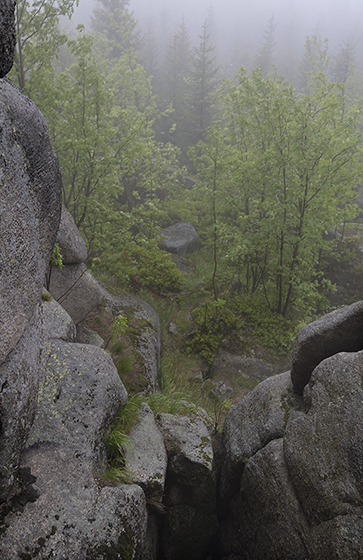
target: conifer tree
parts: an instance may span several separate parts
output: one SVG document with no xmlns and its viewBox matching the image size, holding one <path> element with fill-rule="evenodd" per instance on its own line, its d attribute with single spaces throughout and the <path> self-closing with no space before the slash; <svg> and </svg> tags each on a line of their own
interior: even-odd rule
<svg viewBox="0 0 363 560">
<path fill-rule="evenodd" d="M 274 15 L 269 20 L 266 28 L 263 34 L 263 42 L 259 50 L 256 60 L 255 65 L 261 69 L 262 76 L 265 77 L 272 71 L 274 63 L 274 53 L 276 48 L 275 35 L 275 30 L 277 25 L 274 21 Z"/>
<path fill-rule="evenodd" d="M 205 139 L 208 127 L 211 126 L 213 119 L 213 95 L 216 90 L 218 69 L 216 63 L 215 46 L 211 43 L 208 23 L 205 21 L 202 32 L 199 36 L 200 42 L 198 46 L 194 47 L 192 57 L 192 67 L 190 79 L 188 100 L 190 113 L 189 114 L 189 125 L 190 143 L 194 145 L 199 141 Z"/>
</svg>

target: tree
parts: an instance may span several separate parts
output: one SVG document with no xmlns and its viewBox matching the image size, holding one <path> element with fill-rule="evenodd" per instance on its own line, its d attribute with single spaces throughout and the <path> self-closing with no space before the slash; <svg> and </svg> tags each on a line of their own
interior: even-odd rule
<svg viewBox="0 0 363 560">
<path fill-rule="evenodd" d="M 103 34 L 107 42 L 107 52 L 109 58 L 117 58 L 124 54 L 128 54 L 132 59 L 140 44 L 140 36 L 137 30 L 137 25 L 132 13 L 128 11 L 129 0 L 96 0 L 100 6 L 95 8 L 94 15 L 91 20 L 92 28 L 96 34 Z"/>
<path fill-rule="evenodd" d="M 180 149 L 185 158 L 188 147 L 188 127 L 187 123 L 188 105 L 187 97 L 188 93 L 188 80 L 191 68 L 191 51 L 190 36 L 183 18 L 179 27 L 173 35 L 169 45 L 168 56 L 162 78 L 160 91 L 158 96 L 159 104 L 159 109 L 164 110 L 164 115 L 159 121 L 160 134 Z"/>
<path fill-rule="evenodd" d="M 65 44 L 67 37 L 59 30 L 59 17 L 64 16 L 71 18 L 75 5 L 79 4 L 79 0 L 35 0 L 31 2 L 27 0 L 17 0 L 16 5 L 16 28 L 17 38 L 14 68 L 11 75 L 21 89 L 31 96 L 32 92 L 41 81 L 40 72 L 44 73 L 51 70 L 53 62 L 61 45 Z"/>
<path fill-rule="evenodd" d="M 269 20 L 266 28 L 263 34 L 263 42 L 261 46 L 257 55 L 255 65 L 261 69 L 262 76 L 265 77 L 272 71 L 274 63 L 274 52 L 276 47 L 275 38 L 275 30 L 277 25 L 274 21 L 273 15 Z"/>
<path fill-rule="evenodd" d="M 361 148 L 356 123 L 361 111 L 360 106 L 343 118 L 344 100 L 338 88 L 326 80 L 311 96 L 297 97 L 291 85 L 279 78 L 264 80 L 259 70 L 255 70 L 251 77 L 241 68 L 237 81 L 226 90 L 226 117 L 228 122 L 229 168 L 233 171 L 230 181 L 225 185 L 224 196 L 229 202 L 229 210 L 224 216 L 229 228 L 229 240 L 233 248 L 227 258 L 233 265 L 243 269 L 243 282 L 247 292 L 261 292 L 270 308 L 285 316 L 292 305 L 306 304 L 314 295 L 323 278 L 319 266 L 319 257 L 328 244 L 326 233 L 354 215 L 354 208 L 351 203 L 361 169 Z"/>
<path fill-rule="evenodd" d="M 305 93 L 309 93 L 319 86 L 321 75 L 328 76 L 329 74 L 331 63 L 331 57 L 329 53 L 329 44 L 328 39 L 322 39 L 320 35 L 317 34 L 307 38 L 305 43 L 304 52 L 300 66 L 300 76 L 299 90 Z"/>
<path fill-rule="evenodd" d="M 191 139 L 191 144 L 194 144 L 200 140 L 205 140 L 207 128 L 212 124 L 213 114 L 213 96 L 216 90 L 218 69 L 216 65 L 215 47 L 210 41 L 209 27 L 206 21 L 203 26 L 202 34 L 199 36 L 200 42 L 199 46 L 193 48 L 192 66 L 189 89 L 188 101 L 190 109 L 189 118 L 189 123 Z"/>
<path fill-rule="evenodd" d="M 202 198 L 211 207 L 211 235 L 207 235 L 211 240 L 213 255 L 213 263 L 212 286 L 215 301 L 218 301 L 218 291 L 216 282 L 220 248 L 219 233 L 220 225 L 219 218 L 225 205 L 224 202 L 224 185 L 227 181 L 228 173 L 227 158 L 222 126 L 220 122 L 208 130 L 208 143 L 200 142 L 192 152 L 198 180 L 196 186 Z"/>
</svg>

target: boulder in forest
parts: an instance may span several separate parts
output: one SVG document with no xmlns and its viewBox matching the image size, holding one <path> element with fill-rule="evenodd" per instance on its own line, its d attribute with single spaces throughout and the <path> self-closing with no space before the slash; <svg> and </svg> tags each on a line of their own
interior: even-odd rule
<svg viewBox="0 0 363 560">
<path fill-rule="evenodd" d="M 304 391 L 304 402 L 293 391 L 286 374 L 280 378 L 281 390 L 285 383 L 289 393 L 288 399 L 276 399 L 274 389 L 269 380 L 262 383 L 228 413 L 224 429 L 224 459 L 220 491 L 223 517 L 219 535 L 219 553 L 221 557 L 261 560 L 281 558 L 321 560 L 321 558 L 360 558 L 363 548 L 362 530 L 363 508 L 363 438 L 363 390 L 362 386 L 363 352 L 336 354 L 322 361 L 313 371 Z"/>
<path fill-rule="evenodd" d="M 75 324 L 79 324 L 80 322 L 84 321 L 88 314 L 101 302 L 102 296 L 101 287 L 92 275 L 87 269 L 86 265 L 82 263 L 81 264 L 67 265 L 60 269 L 54 266 L 52 268 L 49 286 L 49 290 L 52 295 L 64 308 L 72 318 Z"/>
<path fill-rule="evenodd" d="M 160 243 L 159 244 L 160 248 L 168 252 L 173 253 L 179 256 L 184 257 L 188 254 L 192 253 L 200 248 L 200 242 L 199 237 L 195 229 L 191 224 L 183 223 L 177 223 L 162 230 L 159 235 L 160 239 Z"/>
<path fill-rule="evenodd" d="M 154 414 L 148 405 L 145 402 L 138 411 L 138 421 L 132 430 L 129 436 L 131 445 L 125 450 L 125 464 L 135 482 L 143 488 L 145 493 L 153 502 L 156 507 L 159 501 L 161 503 L 165 487 L 165 483 L 167 464 L 167 456 L 162 435 L 157 426 L 155 421 Z"/>
<path fill-rule="evenodd" d="M 299 414 L 299 402 L 293 391 L 289 371 L 269 378 L 259 384 L 244 398 L 231 408 L 226 417 L 223 429 L 223 460 L 220 481 L 218 490 L 220 502 L 220 507 L 223 512 L 227 511 L 229 501 L 239 488 L 242 473 L 247 462 L 251 457 L 265 446 L 269 441 L 283 437 L 288 422 L 294 414 Z"/>
<path fill-rule="evenodd" d="M 15 3 L 11 0 L 3 0 L 0 3 L 0 78 L 5 77 L 7 73 L 12 69 L 16 40 L 14 18 Z"/>
<path fill-rule="evenodd" d="M 41 308 L 41 314 L 42 340 L 53 339 L 60 339 L 69 342 L 75 342 L 76 338 L 76 326 L 71 318 L 61 305 L 48 294 L 49 300 L 42 301 Z"/>
<path fill-rule="evenodd" d="M 136 378 L 134 384 L 135 389 L 147 391 L 149 393 L 153 393 L 159 389 L 159 378 L 161 343 L 161 325 L 159 317 L 151 305 L 137 297 L 120 291 L 117 295 L 113 295 L 106 290 L 102 288 L 102 302 L 88 320 L 86 325 L 97 331 L 100 325 L 102 329 L 102 322 L 110 322 L 110 317 L 114 320 L 121 314 L 127 317 L 129 327 L 127 335 L 137 355 L 136 360 L 138 364 Z M 101 325 L 99 320 L 101 317 Z"/>
<path fill-rule="evenodd" d="M 0 321 L 0 412 L 1 420 L 0 443 L 0 499 L 5 500 L 10 494 L 16 482 L 19 463 L 36 410 L 42 333 L 40 326 L 39 309 L 42 291 L 60 218 L 61 185 L 59 167 L 51 145 L 45 120 L 37 107 L 4 77 L 0 82 L 0 215 L 0 259 L 2 270 L 0 285 L 1 316 Z M 1 3 L 0 64 L 2 75 L 11 67 L 14 36 L 14 2 Z"/>
<path fill-rule="evenodd" d="M 271 364 L 266 361 L 256 357 L 233 353 L 221 348 L 218 352 L 211 366 L 210 373 L 211 377 L 218 376 L 225 376 L 228 378 L 234 378 L 241 379 L 248 386 L 252 386 L 277 373 L 281 373 L 282 370 L 280 365 L 276 364 Z"/>
<path fill-rule="evenodd" d="M 59 245 L 64 265 L 75 264 L 79 264 L 85 262 L 87 258 L 87 248 L 78 228 L 77 227 L 72 216 L 65 206 L 63 204 L 60 224 L 56 240 Z"/>
<path fill-rule="evenodd" d="M 29 484 L 32 491 L 17 497 L 3 521 L 3 534 L 0 543 L 1 558 L 7 560 L 28 555 L 43 559 L 50 557 L 61 560 L 68 560 L 70 555 L 79 560 L 97 560 L 106 554 L 124 556 L 127 551 L 133 550 L 133 558 L 145 559 L 147 516 L 145 497 L 141 487 L 134 485 L 115 487 L 109 487 L 102 482 L 106 466 L 104 441 L 111 423 L 120 409 L 126 402 L 127 394 L 109 355 L 99 348 L 51 339 L 44 346 L 42 364 L 42 379 L 39 390 L 38 409 L 21 463 L 21 472 L 31 473 Z"/>
<path fill-rule="evenodd" d="M 200 560 L 204 558 L 211 539 L 215 533 L 217 524 L 216 515 L 216 480 L 214 468 L 214 458 L 209 427 L 204 418 L 197 414 L 191 417 L 168 414 L 158 414 L 157 421 L 163 435 L 168 455 L 168 467 L 164 502 L 167 508 L 162 533 L 163 559 L 168 560 Z"/>
<path fill-rule="evenodd" d="M 304 388 L 308 382 L 313 370 L 323 360 L 341 351 L 351 352 L 355 352 L 363 349 L 363 300 L 346 307 L 334 311 L 307 325 L 300 330 L 296 338 L 293 351 L 291 371 L 291 375 L 294 389 L 298 394 L 302 394 Z"/>
</svg>

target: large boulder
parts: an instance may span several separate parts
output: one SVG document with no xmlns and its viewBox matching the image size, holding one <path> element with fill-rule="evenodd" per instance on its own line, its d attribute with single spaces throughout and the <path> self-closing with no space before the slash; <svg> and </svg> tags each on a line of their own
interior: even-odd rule
<svg viewBox="0 0 363 560">
<path fill-rule="evenodd" d="M 60 208 L 61 187 L 59 167 L 51 146 L 44 118 L 34 104 L 7 80 L 0 81 L 0 127 L 2 131 L 0 139 L 0 212 L 1 216 L 0 231 L 1 244 L 0 249 L 0 261 L 2 265 L 2 273 L 0 283 L 0 302 L 2 311 L 0 321 L 0 364 L 4 361 L 8 353 L 13 350 L 25 331 L 38 305 L 60 218 Z"/>
<path fill-rule="evenodd" d="M 160 388 L 159 381 L 160 358 L 161 348 L 161 326 L 159 317 L 151 305 L 137 297 L 126 293 L 120 292 L 115 296 L 103 288 L 102 293 L 102 303 L 96 310 L 95 316 L 97 320 L 102 314 L 110 316 L 114 320 L 121 314 L 128 318 L 129 330 L 128 336 L 138 357 L 138 360 L 141 364 L 137 382 L 134 387 L 137 390 L 143 390 L 149 393 L 153 393 Z M 93 322 L 88 321 L 87 324 L 93 329 L 97 331 L 99 324 L 95 319 Z"/>
<path fill-rule="evenodd" d="M 15 33 L 14 16 L 15 2 L 12 0 L 1 0 L 0 5 L 0 78 L 2 78 L 12 69 L 15 47 L 16 37 Z"/>
<path fill-rule="evenodd" d="M 41 316 L 42 338 L 43 342 L 47 339 L 60 339 L 69 342 L 75 342 L 77 333 L 75 324 L 71 318 L 61 305 L 52 298 L 51 299 L 50 294 L 46 294 L 46 298 L 41 305 Z"/>
<path fill-rule="evenodd" d="M 40 560 L 51 557 L 58 560 L 73 558 L 80 560 L 99 560 L 110 557 L 129 558 L 143 560 L 149 558 L 146 536 L 148 519 L 145 496 L 140 486 L 132 485 L 115 487 L 107 485 L 104 479 L 106 465 L 104 440 L 119 408 L 125 404 L 127 395 L 109 355 L 99 348 L 49 338 L 44 346 L 42 364 L 42 380 L 40 384 L 38 410 L 22 460 L 20 472 L 28 482 L 28 486 L 20 495 L 15 497 L 3 521 L 0 543 L 0 556 L 5 560 L 36 557 Z M 65 332 L 60 326 L 51 332 Z M 60 317 L 60 323 L 65 324 L 64 317 Z"/>
<path fill-rule="evenodd" d="M 363 352 L 336 354 L 322 361 L 313 371 L 304 391 L 304 403 L 296 396 L 286 376 L 280 378 L 280 389 L 277 393 L 267 380 L 259 385 L 227 415 L 224 436 L 224 462 L 221 493 L 226 489 L 228 501 L 224 506 L 219 538 L 219 557 L 261 560 L 282 558 L 319 560 L 323 558 L 361 558 L 363 549 L 362 529 L 363 509 L 363 390 L 362 386 Z M 284 395 L 283 385 L 288 389 L 287 398 L 276 398 L 276 394 Z"/>
<path fill-rule="evenodd" d="M 261 383 L 243 399 L 232 408 L 227 415 L 223 429 L 223 460 L 220 481 L 218 490 L 219 494 L 221 513 L 227 513 L 229 501 L 239 488 L 242 474 L 248 460 L 272 440 L 283 437 L 287 424 L 291 417 L 299 413 L 299 405 L 298 400 L 293 391 L 289 371 L 269 378 Z"/>
<path fill-rule="evenodd" d="M 195 229 L 191 224 L 183 223 L 178 223 L 162 230 L 159 235 L 161 240 L 160 243 L 160 248 L 168 252 L 173 253 L 182 257 L 199 249 L 200 245 L 199 237 Z"/>
<path fill-rule="evenodd" d="M 313 370 L 323 360 L 341 351 L 354 352 L 363 349 L 363 300 L 343 308 L 336 310 L 309 324 L 300 330 L 295 341 L 292 359 L 291 375 L 294 388 L 298 394 L 302 394 L 304 388 L 308 382 Z"/>
<path fill-rule="evenodd" d="M 216 530 L 216 481 L 214 469 L 214 458 L 209 428 L 203 417 L 197 414 L 190 417 L 163 413 L 158 415 L 157 421 L 163 435 L 168 455 L 168 468 L 164 502 L 167 507 L 162 534 L 163 559 L 168 560 L 200 560 L 205 557 L 208 545 Z"/>
<path fill-rule="evenodd" d="M 282 369 L 278 364 L 272 364 L 260 358 L 247 355 L 232 353 L 224 349 L 220 349 L 217 354 L 212 364 L 209 375 L 218 377 L 223 376 L 230 378 L 236 378 L 243 382 L 247 387 L 251 388 L 261 381 L 277 373 L 281 373 Z"/>
<path fill-rule="evenodd" d="M 0 321 L 0 414 L 1 421 L 0 438 L 0 499 L 4 500 L 9 494 L 16 479 L 20 458 L 36 411 L 41 345 L 41 333 L 39 315 L 42 287 L 44 283 L 60 218 L 61 202 L 61 181 L 58 163 L 51 146 L 45 121 L 37 107 L 10 82 L 5 78 L 0 80 L 0 215 L 0 260 L 1 264 L 0 295 L 1 316 Z M 1 36 L 2 45 L 9 44 L 2 53 L 11 51 L 12 35 L 7 43 L 6 33 L 12 34 L 13 2 L 1 3 L 1 27 L 4 32 Z"/>
<path fill-rule="evenodd" d="M 70 315 L 75 323 L 78 324 L 85 320 L 86 316 L 102 301 L 102 294 L 101 287 L 89 271 L 84 263 L 79 264 L 67 265 L 60 269 L 53 265 L 50 277 L 49 290 L 52 295 Z"/>
<path fill-rule="evenodd" d="M 78 228 L 77 227 L 72 216 L 65 206 L 62 206 L 62 212 L 61 219 L 56 241 L 59 245 L 64 265 L 75 264 L 79 264 L 85 262 L 87 258 L 87 248 Z"/>
<path fill-rule="evenodd" d="M 157 506 L 158 502 L 161 503 L 165 487 L 165 482 L 167 466 L 167 456 L 162 435 L 157 426 L 155 421 L 153 412 L 145 402 L 138 411 L 139 420 L 132 430 L 129 437 L 131 444 L 130 448 L 127 448 L 125 454 L 125 463 L 126 467 L 131 474 L 134 481 L 142 487 L 145 493 L 153 503 Z"/>
</svg>

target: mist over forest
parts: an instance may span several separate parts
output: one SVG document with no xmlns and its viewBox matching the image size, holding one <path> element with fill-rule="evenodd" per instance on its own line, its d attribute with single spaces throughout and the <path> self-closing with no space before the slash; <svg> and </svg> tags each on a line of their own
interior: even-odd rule
<svg viewBox="0 0 363 560">
<path fill-rule="evenodd" d="M 148 0 L 130 0 L 129 9 L 134 15 L 143 36 L 152 32 L 160 47 L 174 33 L 184 18 L 193 44 L 197 42 L 202 26 L 206 19 L 213 17 L 215 37 L 213 37 L 221 64 L 231 66 L 234 70 L 241 64 L 252 67 L 255 57 L 261 45 L 268 22 L 273 18 L 275 26 L 274 35 L 275 48 L 274 52 L 277 71 L 283 73 L 287 54 L 300 58 L 307 36 L 318 35 L 328 40 L 333 56 L 337 54 L 340 45 L 345 42 L 353 44 L 357 53 L 363 53 L 362 33 L 363 3 L 359 0 L 280 0 L 257 0 L 253 2 L 237 2 L 233 0 Z M 81 0 L 73 21 L 86 23 L 96 4 L 96 0 Z"/>
</svg>

